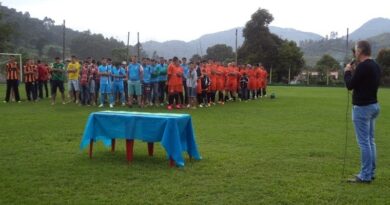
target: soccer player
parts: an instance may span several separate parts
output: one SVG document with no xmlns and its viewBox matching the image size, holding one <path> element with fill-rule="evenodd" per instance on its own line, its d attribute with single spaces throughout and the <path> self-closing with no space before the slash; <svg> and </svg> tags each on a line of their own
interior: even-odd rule
<svg viewBox="0 0 390 205">
<path fill-rule="evenodd" d="M 217 68 L 216 64 L 214 60 L 209 60 L 207 66 L 207 71 L 209 74 L 210 79 L 211 83 L 209 91 L 210 99 L 210 103 L 213 105 L 215 105 L 215 97 L 217 89 Z"/>
<path fill-rule="evenodd" d="M 143 70 L 143 105 L 147 106 L 150 105 L 152 106 L 153 105 L 151 97 L 152 86 L 151 82 L 152 68 L 150 59 L 146 58 L 144 58 L 143 61 L 143 66 L 142 64 Z"/>
<path fill-rule="evenodd" d="M 159 73 L 161 69 L 161 65 L 160 64 L 156 64 L 156 61 L 157 60 L 153 59 L 151 61 L 151 86 L 152 92 L 151 90 L 152 96 L 152 101 L 151 103 L 156 105 L 157 106 L 159 105 L 158 100 L 160 95 L 159 94 Z"/>
<path fill-rule="evenodd" d="M 112 95 L 116 97 L 118 93 L 120 97 L 120 101 L 123 107 L 124 106 L 126 105 L 125 102 L 124 87 L 123 80 L 126 76 L 127 74 L 125 68 L 118 63 L 117 65 L 112 67 L 112 72 L 113 82 L 112 87 L 113 85 L 112 91 L 113 91 Z"/>
<path fill-rule="evenodd" d="M 179 63 L 178 57 L 174 57 L 171 64 L 169 64 L 168 69 L 168 95 L 169 95 L 168 99 L 169 103 L 168 106 L 168 110 L 172 110 L 174 101 L 175 101 L 176 105 L 176 108 L 179 109 L 181 108 L 179 101 L 179 96 L 182 91 L 182 86 L 183 80 L 182 82 L 183 71 Z"/>
<path fill-rule="evenodd" d="M 219 62 L 217 62 L 216 69 L 216 76 L 217 74 L 216 83 L 216 87 L 218 94 L 218 100 L 220 104 L 224 104 L 224 98 L 225 80 L 226 78 L 225 73 L 225 69 L 223 65 Z"/>
<path fill-rule="evenodd" d="M 226 74 L 227 76 L 227 83 L 226 81 L 227 92 L 230 92 L 231 98 L 234 100 L 236 100 L 238 85 L 237 81 L 238 75 L 238 70 L 234 63 L 229 63 L 228 66 Z"/>
<path fill-rule="evenodd" d="M 95 105 L 97 104 L 97 96 L 99 92 L 99 86 L 100 80 L 98 74 L 98 68 L 95 60 L 93 60 L 89 62 L 90 70 L 89 80 L 90 104 L 94 106 Z"/>
<path fill-rule="evenodd" d="M 10 96 L 12 90 L 15 96 L 15 100 L 20 103 L 20 97 L 19 92 L 18 85 L 20 70 L 14 56 L 10 56 L 8 63 L 6 65 L 6 77 L 7 81 L 6 94 L 5 101 L 3 102 L 8 103 L 10 100 Z"/>
<path fill-rule="evenodd" d="M 180 98 L 182 105 L 189 105 L 189 102 L 187 90 L 187 85 L 186 81 L 189 71 L 189 65 L 187 63 L 187 59 L 184 57 L 183 56 L 181 65 L 180 65 L 183 70 L 183 76 L 182 78 L 183 82 L 184 92 L 181 93 Z"/>
<path fill-rule="evenodd" d="M 90 58 L 87 58 L 83 65 L 81 70 L 80 73 L 80 81 L 81 90 L 80 88 L 81 96 L 81 103 L 82 105 L 86 105 L 89 104 L 90 98 L 90 87 L 89 89 L 90 83 L 90 77 L 91 71 L 90 62 Z"/>
<path fill-rule="evenodd" d="M 201 107 L 206 106 L 204 107 L 208 107 L 210 106 L 210 102 L 211 94 L 210 96 L 209 91 L 211 84 L 211 80 L 210 82 L 209 74 L 207 70 L 206 64 L 203 64 L 202 73 L 201 83 L 202 95 L 202 102 L 200 106 Z"/>
<path fill-rule="evenodd" d="M 161 57 L 160 59 L 160 63 L 159 80 L 159 95 L 160 105 L 163 106 L 164 106 L 165 99 L 165 95 L 168 95 L 167 87 L 166 83 L 167 79 L 167 76 L 168 64 L 167 64 L 165 59 Z"/>
<path fill-rule="evenodd" d="M 27 59 L 27 62 L 24 67 L 24 71 L 25 83 L 26 93 L 28 101 L 36 101 L 37 97 L 36 95 L 34 83 L 35 81 L 35 66 L 32 61 L 31 59 Z"/>
<path fill-rule="evenodd" d="M 99 107 L 104 107 L 105 95 L 107 95 L 108 99 L 110 102 L 110 108 L 113 108 L 113 99 L 111 95 L 111 79 L 110 81 L 111 75 L 111 70 L 107 63 L 107 59 L 105 58 L 102 59 L 102 63 L 99 67 L 98 70 L 98 74 L 100 77 L 100 103 Z"/>
<path fill-rule="evenodd" d="M 260 64 L 260 87 L 259 85 L 260 89 L 260 96 L 262 97 L 267 96 L 266 93 L 267 82 L 268 74 L 265 68 Z"/>
<path fill-rule="evenodd" d="M 129 107 L 132 107 L 133 101 L 133 96 L 136 95 L 137 101 L 139 107 L 143 107 L 142 106 L 141 100 L 142 92 L 141 80 L 143 80 L 143 66 L 138 63 L 137 62 L 137 56 L 132 56 L 131 61 L 131 62 L 128 66 L 128 81 L 129 99 L 128 101 Z"/>
<path fill-rule="evenodd" d="M 257 79 L 256 75 L 257 75 L 255 68 L 248 64 L 247 67 L 247 72 L 249 81 L 248 86 L 248 90 L 250 94 L 248 97 L 251 97 L 252 99 L 256 99 L 256 93 L 257 83 Z"/>
<path fill-rule="evenodd" d="M 189 103 L 187 107 L 188 108 L 192 107 L 192 109 L 196 109 L 196 99 L 197 91 L 196 93 L 197 85 L 197 73 L 196 68 L 194 62 L 190 62 L 189 67 L 189 69 L 186 81 L 187 86 L 187 92 L 186 92 L 189 98 Z"/>
<path fill-rule="evenodd" d="M 71 58 L 71 62 L 69 63 L 67 67 L 68 79 L 68 91 L 72 101 L 74 101 L 77 105 L 79 102 L 79 90 L 80 92 L 79 79 L 80 67 L 81 67 L 78 61 L 77 60 L 76 56 L 72 56 Z"/>
<path fill-rule="evenodd" d="M 125 100 L 127 103 L 128 95 L 128 75 L 127 77 L 128 70 L 127 63 L 126 61 L 122 61 L 121 66 L 125 71 L 126 75 L 123 79 L 123 83 L 124 91 Z"/>
<path fill-rule="evenodd" d="M 48 76 L 49 74 L 47 66 L 39 60 L 37 61 L 38 77 L 38 95 L 40 99 L 43 99 L 43 87 L 45 87 L 45 95 L 47 99 L 48 97 L 48 85 L 47 87 Z"/>
<path fill-rule="evenodd" d="M 249 98 L 248 85 L 249 79 L 246 72 L 243 72 L 240 79 L 240 83 L 241 97 L 242 100 L 247 101 Z"/>
<path fill-rule="evenodd" d="M 62 99 L 62 104 L 65 104 L 65 100 L 64 77 L 64 72 L 65 74 L 64 64 L 60 62 L 60 58 L 58 57 L 55 58 L 55 63 L 53 63 L 52 72 L 52 78 L 51 97 L 51 104 L 53 105 L 55 104 L 57 88 L 58 88 L 61 93 Z"/>
</svg>

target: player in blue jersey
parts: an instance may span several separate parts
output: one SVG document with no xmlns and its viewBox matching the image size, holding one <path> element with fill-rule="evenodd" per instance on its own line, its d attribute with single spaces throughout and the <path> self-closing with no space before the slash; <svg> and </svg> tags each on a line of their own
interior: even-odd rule
<svg viewBox="0 0 390 205">
<path fill-rule="evenodd" d="M 99 67 L 98 70 L 98 74 L 100 77 L 100 95 L 101 93 L 100 99 L 100 103 L 99 107 L 104 107 L 105 95 L 106 94 L 108 99 L 110 102 L 110 108 L 114 107 L 113 106 L 113 99 L 111 95 L 111 69 L 109 65 L 107 64 L 107 60 L 106 58 L 102 58 L 102 63 Z"/>
<path fill-rule="evenodd" d="M 120 98 L 120 103 L 121 101 L 122 106 L 125 106 L 125 102 L 124 87 L 123 79 L 127 76 L 126 71 L 119 63 L 117 65 L 112 67 L 112 73 L 111 75 L 113 79 L 112 88 L 112 90 L 114 98 L 119 94 Z"/>
</svg>

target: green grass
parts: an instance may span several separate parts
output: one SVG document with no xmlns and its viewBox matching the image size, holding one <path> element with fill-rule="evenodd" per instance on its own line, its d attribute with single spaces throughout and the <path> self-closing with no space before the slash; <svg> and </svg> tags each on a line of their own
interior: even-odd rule
<svg viewBox="0 0 390 205">
<path fill-rule="evenodd" d="M 347 96 L 344 88 L 333 88 L 282 87 L 269 87 L 270 92 L 275 92 L 278 98 L 274 100 L 266 99 L 248 102 L 232 103 L 207 109 L 181 110 L 192 115 L 198 147 L 204 160 L 193 162 L 188 161 L 183 169 L 169 168 L 164 150 L 157 144 L 154 157 L 148 157 L 145 143 L 136 141 L 134 162 L 129 166 L 126 162 L 124 141 L 117 142 L 117 151 L 112 153 L 100 143 L 95 146 L 93 160 L 88 159 L 87 150 L 79 151 L 79 145 L 87 117 L 91 112 L 101 110 L 94 107 L 80 107 L 73 104 L 50 106 L 48 100 L 35 103 L 24 102 L 22 103 L 0 104 L 0 204 L 211 204 L 390 204 L 390 128 L 390 89 L 380 89 L 379 96 L 382 110 L 377 125 L 378 168 L 376 181 L 369 185 L 353 185 L 341 182 L 343 148 L 345 141 L 345 117 Z M 352 125 L 348 116 L 349 130 L 345 177 L 356 173 L 359 169 L 359 152 L 354 136 Z M 166 110 L 154 108 L 141 110 L 151 112 L 166 112 Z M 4 86 L 0 86 L 0 93 L 4 97 Z"/>
</svg>

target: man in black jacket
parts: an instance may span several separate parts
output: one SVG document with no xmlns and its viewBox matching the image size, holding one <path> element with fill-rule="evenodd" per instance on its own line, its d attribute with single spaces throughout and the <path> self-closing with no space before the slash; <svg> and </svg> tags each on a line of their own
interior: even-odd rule
<svg viewBox="0 0 390 205">
<path fill-rule="evenodd" d="M 381 72 L 380 68 L 375 61 L 371 59 L 371 45 L 366 41 L 358 41 L 355 47 L 355 55 L 357 63 L 356 68 L 353 70 L 353 65 L 348 64 L 345 69 L 345 75 L 344 79 L 348 90 L 353 90 L 353 98 L 352 102 L 353 106 L 352 117 L 355 129 L 356 136 L 361 152 L 361 171 L 353 178 L 348 180 L 348 182 L 355 183 L 369 183 L 375 178 L 376 160 L 376 147 L 374 137 L 375 120 L 379 113 L 379 105 L 377 99 L 377 93 L 379 85 Z"/>
</svg>

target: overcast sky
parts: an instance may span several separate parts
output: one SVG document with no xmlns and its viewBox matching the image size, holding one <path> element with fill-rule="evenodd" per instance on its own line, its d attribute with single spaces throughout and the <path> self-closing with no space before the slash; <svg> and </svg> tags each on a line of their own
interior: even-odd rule
<svg viewBox="0 0 390 205">
<path fill-rule="evenodd" d="M 346 27 L 353 31 L 372 18 L 381 17 L 390 18 L 390 1 L 380 0 L 363 1 L 359 0 L 352 1 L 334 0 L 319 1 L 315 0 L 239 0 L 233 1 L 225 0 L 104 0 L 1 0 L 2 4 L 24 12 L 28 11 L 32 17 L 43 19 L 46 15 L 54 20 L 56 24 L 61 24 L 65 18 L 67 27 L 81 31 L 89 30 L 94 33 L 101 33 L 107 37 L 113 37 L 126 42 L 128 30 L 130 33 L 131 44 L 136 43 L 136 32 L 140 32 L 140 42 L 154 40 L 158 41 L 179 40 L 189 41 L 197 38 L 204 34 L 212 33 L 242 26 L 249 20 L 251 15 L 260 7 L 266 9 L 274 16 L 274 20 L 270 25 L 288 28 L 292 28 L 304 31 L 317 33 L 324 36 L 333 31 L 338 31 L 340 36 L 346 34 Z"/>
</svg>

